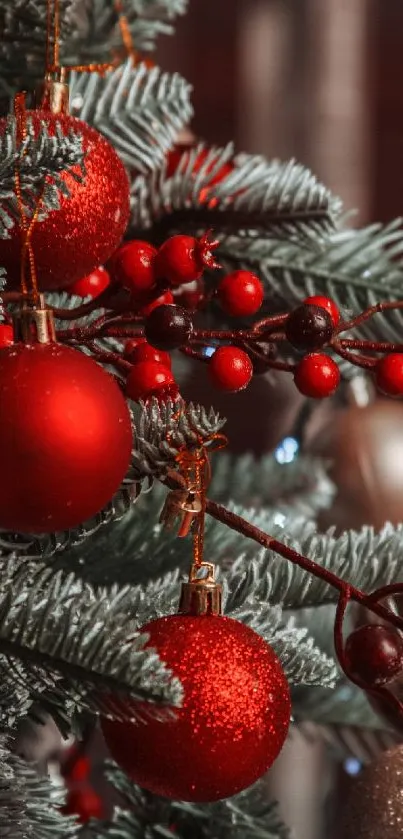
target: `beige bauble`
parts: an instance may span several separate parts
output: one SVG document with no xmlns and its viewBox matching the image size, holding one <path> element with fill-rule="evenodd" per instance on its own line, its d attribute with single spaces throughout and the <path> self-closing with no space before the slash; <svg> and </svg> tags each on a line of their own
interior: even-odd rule
<svg viewBox="0 0 403 839">
<path fill-rule="evenodd" d="M 352 785 L 351 792 L 342 817 L 342 828 L 340 832 L 340 839 L 398 839 L 403 836 L 403 745 L 381 754 L 378 758 L 365 768 Z"/>
</svg>

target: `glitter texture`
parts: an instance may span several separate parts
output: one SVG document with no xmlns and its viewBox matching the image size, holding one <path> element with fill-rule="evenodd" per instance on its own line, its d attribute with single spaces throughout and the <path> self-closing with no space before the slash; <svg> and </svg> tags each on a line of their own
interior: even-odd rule
<svg viewBox="0 0 403 839">
<path fill-rule="evenodd" d="M 21 343 L 0 350 L 0 403 L 3 407 L 0 413 L 0 459 L 2 466 L 2 480 L 0 484 L 0 527 L 17 532 L 40 533 L 67 530 L 94 516 L 112 497 L 119 488 L 129 466 L 132 443 L 131 421 L 126 402 L 113 379 L 101 366 L 81 352 L 55 343 L 25 345 Z"/>
<path fill-rule="evenodd" d="M 403 747 L 399 746 L 382 754 L 358 776 L 352 787 L 351 796 L 344 813 L 343 828 L 340 835 L 340 839 L 397 839 L 403 835 Z"/>
<path fill-rule="evenodd" d="M 50 125 L 49 134 L 58 124 L 66 133 L 70 128 L 82 134 L 86 174 L 81 184 L 66 172 L 62 176 L 70 191 L 69 199 L 59 193 L 60 209 L 48 213 L 44 219 L 36 223 L 32 238 L 39 286 L 41 290 L 48 290 L 65 288 L 88 274 L 108 259 L 120 243 L 129 218 L 129 184 L 125 169 L 112 146 L 97 132 L 81 121 L 68 115 L 54 115 L 50 113 L 27 111 L 27 117 L 32 118 L 34 130 L 39 131 L 42 121 Z M 19 287 L 22 240 L 20 226 L 15 223 L 9 238 L 0 240 L 0 264 L 7 269 L 9 286 Z M 6 120 L 0 119 L 0 135 L 5 134 Z"/>
<path fill-rule="evenodd" d="M 150 634 L 148 645 L 156 648 L 161 658 L 182 682 L 185 695 L 183 705 L 174 720 L 163 722 L 153 719 L 143 726 L 104 720 L 103 731 L 113 757 L 135 782 L 154 793 L 173 799 L 208 802 L 231 796 L 255 782 L 271 765 L 279 753 L 286 737 L 290 719 L 290 699 L 288 683 L 278 660 L 273 651 L 260 636 L 244 624 L 229 618 L 214 616 L 195 617 L 174 615 L 153 621 L 142 629 Z"/>
</svg>

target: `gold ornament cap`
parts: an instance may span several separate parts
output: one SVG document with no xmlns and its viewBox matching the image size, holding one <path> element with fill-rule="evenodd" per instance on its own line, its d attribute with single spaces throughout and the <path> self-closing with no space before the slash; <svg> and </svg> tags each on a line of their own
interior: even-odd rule
<svg viewBox="0 0 403 839">
<path fill-rule="evenodd" d="M 195 615 L 199 616 L 206 615 L 218 615 L 222 614 L 222 586 L 215 581 L 215 567 L 212 563 L 203 562 L 201 563 L 192 565 L 189 576 L 189 581 L 182 584 L 181 596 L 178 610 L 180 614 Z"/>
<path fill-rule="evenodd" d="M 50 309 L 46 307 L 44 295 L 41 294 L 37 295 L 28 295 L 24 296 L 18 309 L 13 315 L 14 337 L 14 341 L 29 344 L 35 343 L 46 344 L 56 341 L 56 336 L 53 313 Z"/>
<path fill-rule="evenodd" d="M 61 68 L 57 80 L 48 75 L 37 89 L 35 97 L 37 106 L 41 109 L 56 115 L 61 114 L 69 114 L 69 86 L 65 81 L 65 75 L 64 68 Z"/>
</svg>

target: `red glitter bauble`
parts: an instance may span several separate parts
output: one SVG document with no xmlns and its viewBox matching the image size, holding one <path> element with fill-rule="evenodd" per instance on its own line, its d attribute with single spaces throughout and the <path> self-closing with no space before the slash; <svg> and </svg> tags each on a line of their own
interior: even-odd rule
<svg viewBox="0 0 403 839">
<path fill-rule="evenodd" d="M 172 615 L 152 622 L 141 630 L 149 634 L 148 646 L 155 648 L 161 658 L 180 680 L 184 690 L 183 705 L 176 712 L 176 718 L 165 723 L 152 718 L 144 725 L 104 720 L 102 724 L 104 736 L 113 757 L 136 783 L 156 794 L 178 800 L 208 802 L 228 797 L 251 785 L 269 768 L 280 752 L 287 734 L 290 718 L 290 695 L 287 681 L 279 661 L 270 646 L 250 628 L 232 619 L 213 615 L 198 617 L 183 615 Z"/>
<path fill-rule="evenodd" d="M 0 412 L 0 457 L 2 472 L 0 487 L 0 528 L 24 533 L 43 533 L 69 529 L 92 517 L 104 507 L 118 489 L 128 469 L 132 444 L 132 431 L 128 407 L 114 379 L 89 357 L 78 351 L 56 343 L 27 345 L 20 343 L 0 350 L 0 404 L 7 407 Z"/>
<path fill-rule="evenodd" d="M 66 135 L 70 128 L 82 136 L 86 174 L 81 183 L 77 183 L 71 174 L 64 172 L 61 177 L 69 189 L 70 197 L 66 197 L 59 191 L 60 210 L 50 211 L 43 220 L 38 220 L 33 228 L 32 242 L 40 290 L 63 289 L 89 274 L 108 259 L 120 243 L 129 218 L 129 184 L 125 169 L 114 149 L 100 134 L 83 122 L 69 115 L 56 115 L 43 111 L 27 111 L 27 118 L 31 119 L 34 132 L 38 133 L 42 124 L 46 124 L 50 134 L 55 134 L 58 126 Z M 10 232 L 9 238 L 0 240 L 0 264 L 7 269 L 8 281 L 11 287 L 18 287 L 20 280 L 20 266 L 23 239 L 20 226 L 17 222 Z M 4 136 L 6 128 L 6 119 L 0 119 L 0 136 Z"/>
</svg>

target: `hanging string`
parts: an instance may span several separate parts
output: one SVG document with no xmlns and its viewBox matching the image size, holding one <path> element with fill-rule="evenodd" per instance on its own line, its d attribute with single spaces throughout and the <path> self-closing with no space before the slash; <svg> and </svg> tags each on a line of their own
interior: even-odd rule
<svg viewBox="0 0 403 839">
<path fill-rule="evenodd" d="M 114 0 L 114 7 L 118 17 L 118 22 L 123 42 L 127 56 L 132 59 L 133 67 L 138 61 L 137 51 L 135 50 L 129 24 L 124 9 L 122 0 Z"/>
</svg>

